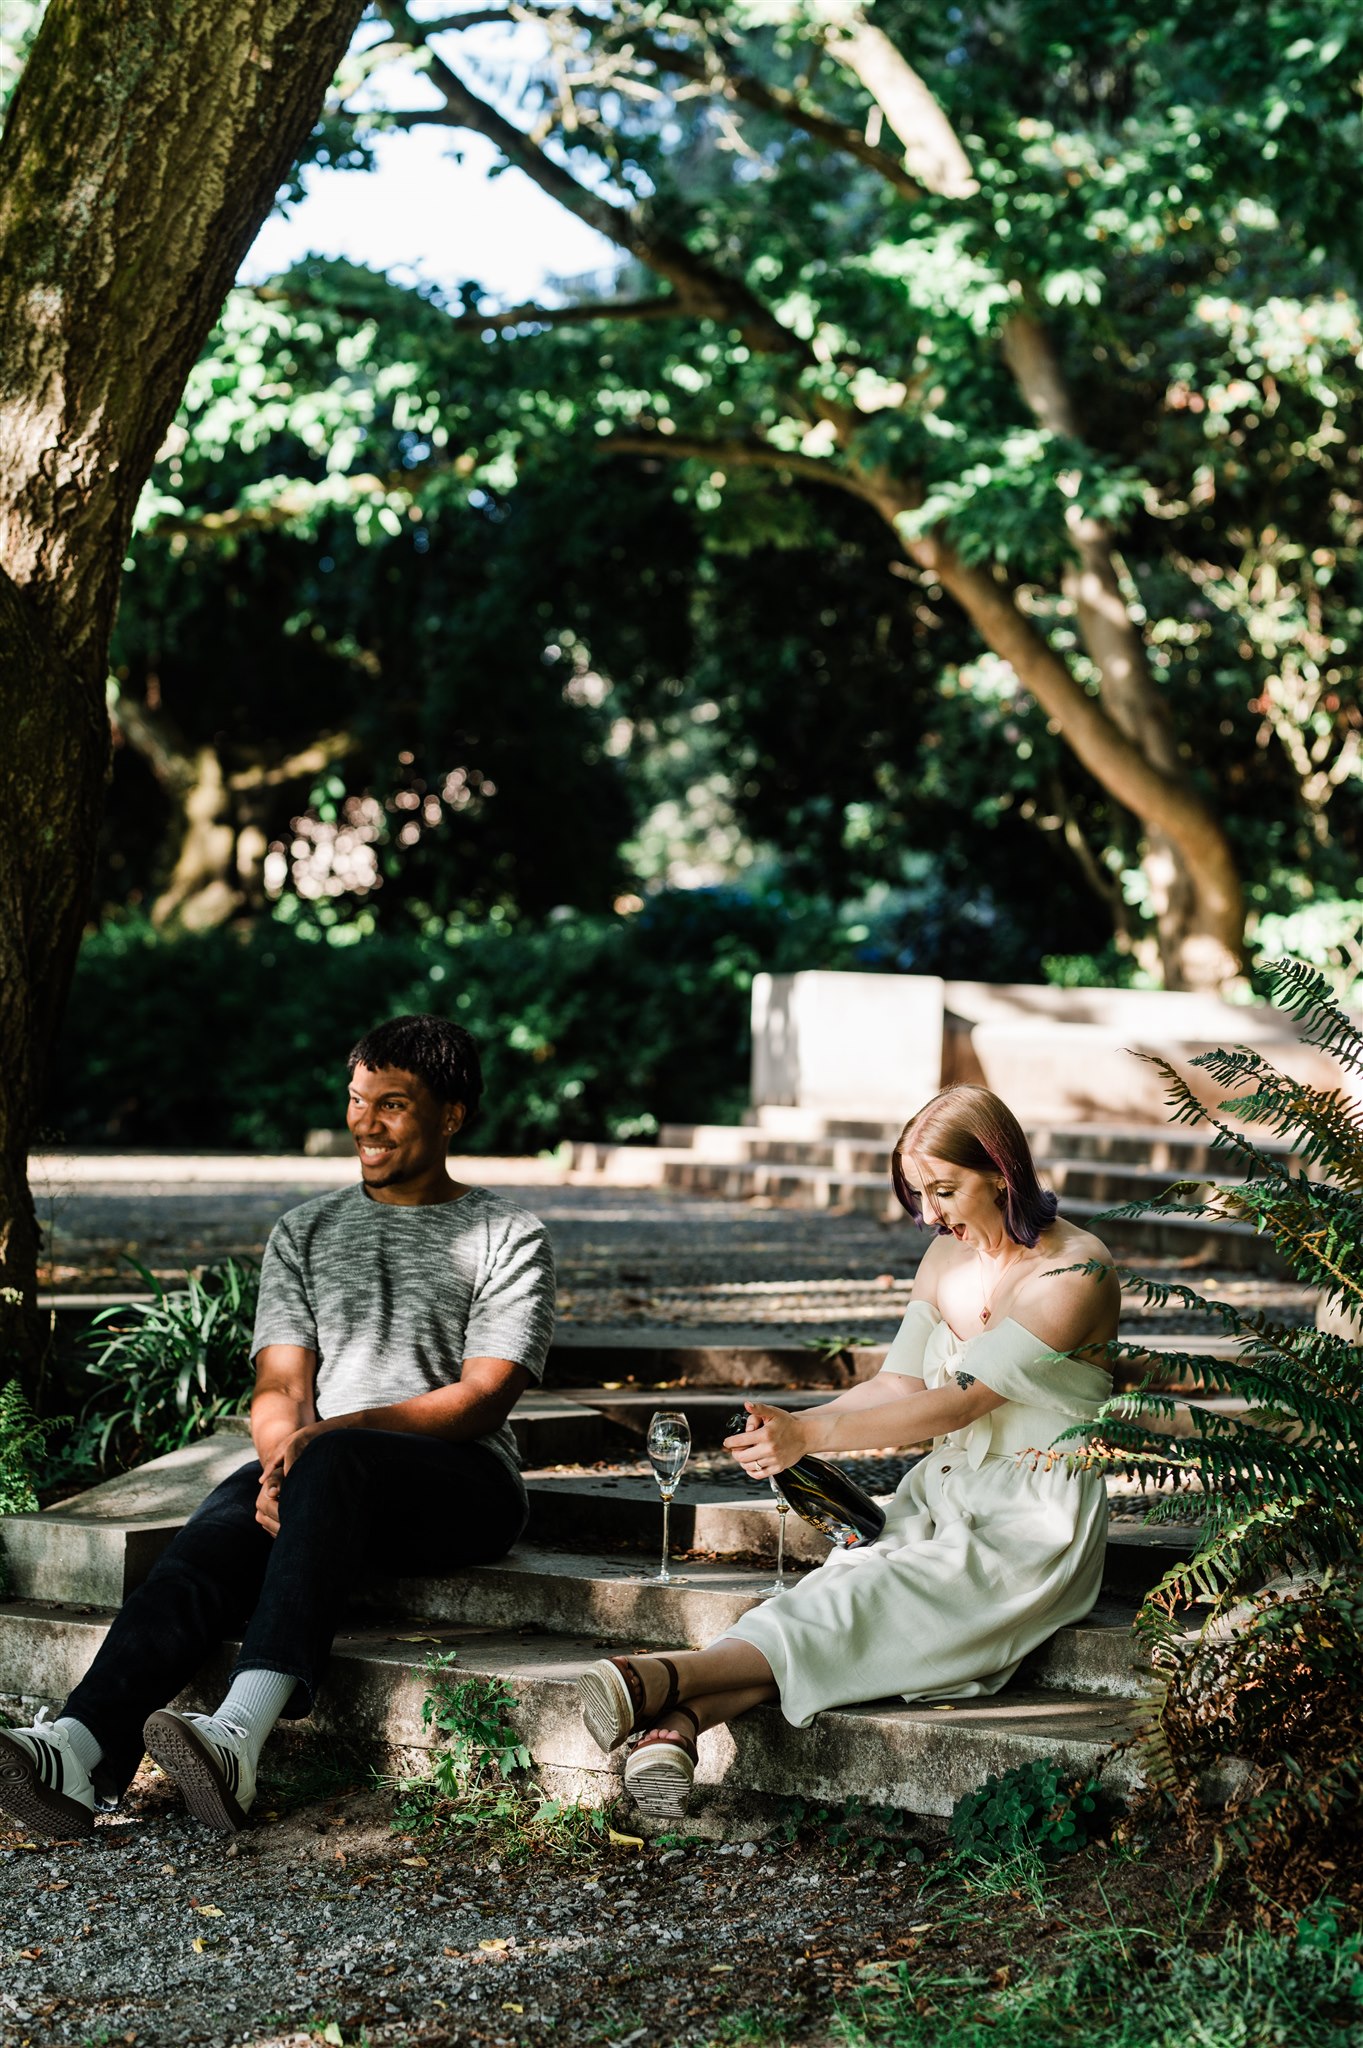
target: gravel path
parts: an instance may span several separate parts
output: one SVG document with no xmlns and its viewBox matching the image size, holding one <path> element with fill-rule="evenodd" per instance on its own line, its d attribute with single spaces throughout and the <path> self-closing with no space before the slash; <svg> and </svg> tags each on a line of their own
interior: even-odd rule
<svg viewBox="0 0 1363 2048">
<path fill-rule="evenodd" d="M 144 2048 L 300 2043 L 583 2044 L 693 2044 L 755 2037 L 732 2031 L 737 2016 L 805 2045 L 824 2041 L 833 1997 L 910 1947 L 917 1873 L 894 1857 L 878 1871 L 872 1893 L 826 1849 L 805 1850 L 783 1841 L 594 1849 L 576 1861 L 542 1852 L 518 1859 L 392 1832 L 389 1795 L 362 1787 L 290 1804 L 288 1785 L 262 1787 L 260 1824 L 230 1844 L 188 1819 L 163 1782 L 140 1778 L 125 1814 L 99 1823 L 92 1841 L 49 1848 L 0 1831 L 0 2041 L 8 2048 L 124 2042 Z"/>
</svg>

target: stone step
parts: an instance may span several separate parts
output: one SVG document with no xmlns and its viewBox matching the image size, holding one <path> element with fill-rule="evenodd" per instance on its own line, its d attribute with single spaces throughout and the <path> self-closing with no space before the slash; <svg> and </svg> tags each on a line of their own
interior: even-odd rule
<svg viewBox="0 0 1363 2048">
<path fill-rule="evenodd" d="M 833 1346 L 829 1341 L 761 1339 L 756 1332 L 735 1332 L 756 1337 L 757 1342 L 705 1341 L 725 1334 L 678 1326 L 671 1329 L 641 1326 L 561 1325 L 549 1358 L 550 1391 L 571 1398 L 595 1399 L 595 1392 L 636 1385 L 666 1391 L 719 1386 L 740 1396 L 755 1390 L 840 1389 L 876 1373 L 884 1362 L 889 1340 Z M 1220 1332 L 1205 1336 L 1164 1332 L 1141 1317 L 1139 1305 L 1131 1303 L 1124 1317 L 1124 1341 L 1142 1346 L 1142 1355 L 1122 1361 L 1121 1385 L 1166 1384 L 1159 1362 L 1165 1353 L 1196 1351 L 1213 1358 L 1235 1358 L 1241 1340 Z"/>
<path fill-rule="evenodd" d="M 559 1474 L 530 1472 L 526 1477 L 531 1506 L 528 1539 L 538 1548 L 606 1546 L 614 1553 L 628 1549 L 647 1559 L 661 1541 L 661 1501 L 652 1478 L 628 1473 Z M 776 1559 L 778 1517 L 774 1498 L 747 1482 L 685 1476 L 669 1516 L 672 1547 L 679 1552 L 699 1552 L 708 1556 Z M 1200 1531 L 1196 1522 L 1151 1525 L 1120 1518 L 1110 1524 L 1103 1586 L 1118 1596 L 1143 1595 L 1166 1571 L 1192 1554 Z M 817 1563 L 829 1552 L 828 1540 L 792 1511 L 786 1517 L 786 1556 L 798 1563 Z"/>
<path fill-rule="evenodd" d="M 995 1697 L 939 1707 L 884 1702 L 827 1711 L 806 1729 L 793 1729 L 770 1707 L 701 1738 L 696 1815 L 687 1825 L 704 1831 L 725 1808 L 742 1810 L 797 1793 L 807 1801 L 860 1801 L 940 1817 L 987 1776 L 1041 1758 L 1059 1758 L 1076 1770 L 1095 1770 L 1132 1729 L 1131 1701 L 1036 1685 L 1020 1678 Z M 535 1759 L 535 1777 L 552 1796 L 605 1805 L 618 1791 L 618 1761 L 603 1757 L 582 1729 L 574 1680 L 580 1667 L 601 1653 L 593 1635 L 523 1633 L 438 1625 L 418 1631 L 377 1627 L 339 1636 L 311 1724 L 321 1737 L 341 1737 L 379 1751 L 428 1749 L 432 1739 L 421 1712 L 428 1682 L 421 1665 L 431 1653 L 454 1653 L 461 1677 L 500 1679 L 514 1696 L 513 1722 Z M 30 1603 L 0 1603 L 0 1691 L 30 1708 L 60 1703 L 88 1664 L 108 1628 L 108 1614 L 71 1615 Z M 180 1703 L 203 1710 L 220 1698 L 238 1646 L 229 1642 Z M 1134 1788 L 1138 1774 L 1129 1754 L 1109 1761 L 1104 1780 L 1118 1791 Z"/>
<path fill-rule="evenodd" d="M 1067 1173 L 1076 1193 L 1095 1192 L 1100 1199 L 1127 1200 L 1151 1185 L 1161 1189 L 1177 1179 L 1207 1176 L 1224 1183 L 1244 1177 L 1244 1167 L 1232 1155 L 1217 1157 L 1205 1137 L 1156 1129 L 1114 1134 L 1094 1128 L 1047 1128 L 1037 1134 L 1036 1155 L 1043 1178 L 1058 1189 Z M 750 1126 L 664 1126 L 658 1148 L 670 1155 L 680 1153 L 710 1164 L 753 1164 L 807 1166 L 834 1170 L 837 1174 L 868 1173 L 888 1178 L 895 1134 L 881 1132 L 875 1138 L 775 1136 Z M 1125 1170 L 1132 1173 L 1131 1194 L 1109 1195 L 1104 1187 L 1091 1190 L 1079 1185 L 1081 1168 L 1099 1177 L 1105 1167 L 1114 1185 L 1125 1182 Z M 1276 1158 L 1287 1158 L 1288 1147 L 1275 1143 L 1268 1148 Z"/>
<path fill-rule="evenodd" d="M 594 1158 L 589 1170 L 612 1185 L 655 1185 L 732 1200 L 755 1198 L 793 1207 L 869 1214 L 909 1229 L 883 1173 L 837 1172 L 830 1168 L 706 1160 L 677 1149 L 597 1146 L 578 1148 Z M 1095 1227 L 1118 1255 L 1142 1253 L 1176 1257 L 1185 1262 L 1277 1274 L 1291 1270 L 1272 1245 L 1249 1225 L 1229 1219 L 1149 1215 L 1104 1222 L 1108 1202 L 1066 1195 L 1065 1214 L 1072 1222 Z"/>
<path fill-rule="evenodd" d="M 1227 1174 L 1232 1170 L 1212 1150 L 1212 1138 L 1205 1130 L 1166 1123 L 1088 1122 L 1077 1120 L 1047 1122 L 1024 1119 L 1024 1129 L 1036 1158 L 1088 1158 L 1145 1165 L 1176 1177 L 1207 1172 Z M 772 1139 L 794 1143 L 848 1142 L 887 1155 L 903 1129 L 900 1122 L 842 1117 L 811 1109 L 766 1105 L 748 1112 L 741 1126 L 667 1125 L 660 1130 L 659 1143 L 663 1148 L 709 1150 L 712 1144 L 738 1146 L 735 1133 L 749 1133 L 754 1143 Z M 1257 1148 L 1281 1160 L 1291 1156 L 1291 1147 L 1282 1140 L 1255 1137 Z"/>
<path fill-rule="evenodd" d="M 562 1551 L 522 1542 L 503 1561 L 443 1579 L 375 1581 L 361 1590 L 353 1607 L 356 1618 L 501 1630 L 536 1627 L 622 1644 L 650 1642 L 697 1649 L 717 1639 L 770 1593 L 772 1570 L 695 1560 L 674 1567 L 674 1583 L 656 1584 L 657 1556 L 611 1557 Z M 1148 1664 L 1131 1629 L 1136 1602 L 1111 1598 L 1078 1627 L 1061 1630 L 1027 1660 L 1026 1682 L 1109 1696 L 1138 1696 L 1148 1677 Z M 660 1527 L 656 1496 L 653 1534 Z"/>
<path fill-rule="evenodd" d="M 52 1508 L 0 1519 L 0 1536 L 8 1590 L 18 1597 L 117 1606 L 142 1581 L 161 1552 L 209 1491 L 254 1454 L 244 1423 L 240 1420 L 195 1443 L 112 1479 Z M 570 1553 L 605 1544 L 647 1552 L 659 1538 L 661 1504 L 652 1478 L 621 1472 L 579 1470 L 528 1472 L 532 1540 Z M 673 1508 L 674 1546 L 726 1557 L 775 1554 L 775 1498 L 741 1478 L 695 1471 L 684 1478 Z M 822 1539 L 793 1513 L 786 1519 L 791 1558 L 815 1561 L 826 1551 Z M 735 1396 L 709 1394 L 697 1419 L 700 1431 L 721 1433 Z M 658 1397 L 648 1390 L 636 1397 L 635 1426 L 642 1427 Z M 589 1412 L 568 1418 L 609 1431 L 619 1426 Z M 1172 1429 L 1190 1427 L 1191 1405 L 1182 1403 Z"/>
</svg>

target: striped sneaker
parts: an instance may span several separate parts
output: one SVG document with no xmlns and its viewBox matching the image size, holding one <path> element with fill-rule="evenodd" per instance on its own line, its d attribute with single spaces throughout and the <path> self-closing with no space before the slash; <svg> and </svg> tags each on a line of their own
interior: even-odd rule
<svg viewBox="0 0 1363 2048">
<path fill-rule="evenodd" d="M 232 1722 L 212 1716 L 164 1709 L 153 1713 L 144 1724 L 143 1735 L 147 1752 L 174 1782 L 195 1817 L 211 1828 L 233 1833 L 243 1829 L 256 1791 L 255 1760 L 246 1730 Z"/>
<path fill-rule="evenodd" d="M 34 1726 L 21 1729 L 0 1728 L 0 1810 L 14 1818 L 25 1828 L 59 1840 L 90 1835 L 94 1826 L 95 1796 L 91 1778 L 70 1747 L 67 1731 L 55 1724 L 45 1710 L 41 1710 Z"/>
</svg>

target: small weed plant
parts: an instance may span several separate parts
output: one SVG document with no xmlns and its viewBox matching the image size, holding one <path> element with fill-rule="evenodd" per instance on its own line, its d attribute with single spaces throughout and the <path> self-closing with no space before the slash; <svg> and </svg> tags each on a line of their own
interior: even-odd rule
<svg viewBox="0 0 1363 2048">
<path fill-rule="evenodd" d="M 958 1861 L 1001 1862 L 1029 1851 L 1047 1862 L 1083 1849 L 1108 1832 L 1100 1784 L 1095 1777 L 1078 1775 L 1061 1763 L 1048 1759 L 1036 1759 L 991 1777 L 956 1803 L 950 1821 L 950 1840 Z"/>
<path fill-rule="evenodd" d="M 233 1259 L 187 1276 L 184 1287 L 167 1288 L 143 1263 L 129 1261 L 152 1298 L 106 1310 L 94 1319 L 87 1343 L 92 1355 L 84 1370 L 96 1383 L 66 1453 L 72 1466 L 121 1467 L 177 1449 L 211 1430 L 221 1418 L 241 1412 L 251 1389 L 250 1347 L 259 1279 L 255 1266 Z"/>
<path fill-rule="evenodd" d="M 533 1758 L 512 1724 L 516 1699 L 502 1679 L 460 1677 L 455 1652 L 429 1656 L 426 1663 L 427 1686 L 422 1724 L 441 1738 L 427 1774 L 396 1780 L 395 1828 L 405 1832 L 430 1831 L 478 1835 L 512 1858 L 546 1849 L 568 1856 L 611 1841 L 636 1840 L 614 1835 L 603 1812 L 549 1797 L 531 1775 Z"/>
<path fill-rule="evenodd" d="M 788 1846 L 798 1842 L 815 1843 L 832 1849 L 843 1865 L 869 1867 L 896 1862 L 923 1864 L 925 1854 L 917 1836 L 922 1826 L 915 1816 L 893 1806 L 869 1804 L 855 1797 L 839 1804 L 824 1804 L 793 1796 L 782 1801 L 781 1816 L 774 1839 Z"/>
</svg>

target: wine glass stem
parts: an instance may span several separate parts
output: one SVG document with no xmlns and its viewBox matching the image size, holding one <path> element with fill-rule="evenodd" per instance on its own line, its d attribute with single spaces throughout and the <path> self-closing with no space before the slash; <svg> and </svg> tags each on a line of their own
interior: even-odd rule
<svg viewBox="0 0 1363 2048">
<path fill-rule="evenodd" d="M 778 1509 L 778 1554 L 776 1572 L 776 1582 L 779 1589 L 783 1584 L 784 1554 L 784 1536 L 786 1520 L 786 1513 Z"/>
<path fill-rule="evenodd" d="M 670 1490 L 663 1492 L 663 1519 L 661 1563 L 659 1576 L 666 1579 L 669 1575 L 669 1529 L 671 1494 Z"/>
</svg>

